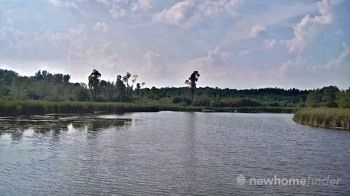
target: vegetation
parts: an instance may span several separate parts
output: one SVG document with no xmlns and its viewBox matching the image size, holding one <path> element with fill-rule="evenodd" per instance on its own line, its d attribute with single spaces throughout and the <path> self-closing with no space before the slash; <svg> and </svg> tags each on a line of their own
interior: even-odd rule
<svg viewBox="0 0 350 196">
<path fill-rule="evenodd" d="M 60 74 L 52 74 L 46 71 L 39 71 L 33 76 L 20 76 L 16 72 L 0 69 L 0 116 L 11 115 L 41 114 L 52 113 L 63 113 L 128 112 L 142 111 L 141 112 L 166 110 L 171 111 L 246 112 L 293 112 L 297 111 L 294 119 L 296 122 L 320 126 L 349 128 L 349 114 L 350 102 L 350 90 L 341 90 L 334 86 L 330 86 L 312 90 L 284 89 L 277 88 L 245 89 L 241 90 L 204 87 L 196 87 L 200 74 L 195 70 L 185 82 L 189 87 L 144 88 L 145 82 L 137 82 L 138 76 L 128 72 L 123 76 L 117 74 L 115 82 L 106 81 L 102 79 L 102 74 L 96 69 L 88 76 L 88 84 L 70 82 L 70 75 Z"/>
<path fill-rule="evenodd" d="M 70 75 L 58 74 L 52 74 L 46 71 L 39 71 L 33 76 L 19 76 L 16 72 L 0 69 L 0 99 L 17 100 L 34 100 L 57 101 L 70 101 L 123 102 L 145 104 L 157 104 L 159 103 L 171 105 L 188 106 L 215 107 L 254 107 L 258 106 L 265 107 L 293 107 L 303 105 L 309 92 L 305 90 L 291 89 L 268 88 L 260 89 L 247 89 L 243 90 L 212 88 L 208 87 L 202 88 L 197 87 L 199 75 L 198 71 L 194 71 L 186 82 L 190 87 L 150 88 L 144 88 L 145 82 L 137 82 L 137 76 L 127 72 L 124 76 L 117 75 L 115 82 L 106 81 L 102 79 L 102 74 L 97 70 L 93 70 L 88 79 L 88 85 L 81 83 L 70 83 Z"/>
<path fill-rule="evenodd" d="M 64 113 L 104 113 L 113 113 L 136 112 L 153 112 L 166 110 L 169 111 L 201 111 L 201 108 L 191 107 L 186 107 L 173 105 L 151 104 L 120 103 L 112 102 L 75 102 L 63 101 L 59 102 L 55 101 L 45 101 L 31 100 L 27 101 L 19 100 L 0 100 L 0 116 L 17 115 L 47 114 Z"/>
<path fill-rule="evenodd" d="M 329 128 L 344 129 L 350 130 L 350 109 L 330 108 L 309 108 L 305 109 L 299 110 L 295 113 L 294 117 L 294 121 L 298 122 L 299 123 L 306 124 L 314 126 Z"/>
<path fill-rule="evenodd" d="M 189 85 L 191 89 L 191 100 L 193 103 L 194 99 L 195 90 L 197 86 L 197 82 L 200 75 L 198 71 L 194 71 L 191 75 L 188 80 L 185 81 L 185 84 Z"/>
</svg>

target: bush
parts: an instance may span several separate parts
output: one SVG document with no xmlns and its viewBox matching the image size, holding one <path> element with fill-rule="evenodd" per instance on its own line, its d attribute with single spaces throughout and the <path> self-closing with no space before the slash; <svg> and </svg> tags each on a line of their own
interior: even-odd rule
<svg viewBox="0 0 350 196">
<path fill-rule="evenodd" d="M 276 102 L 268 104 L 269 106 L 278 107 L 280 106 L 280 104 Z"/>
<path fill-rule="evenodd" d="M 210 102 L 210 106 L 213 107 L 222 107 L 222 102 L 220 100 L 216 99 L 215 99 L 211 101 Z"/>
<path fill-rule="evenodd" d="M 242 98 L 244 99 L 234 98 L 228 98 L 221 100 L 222 104 L 222 106 L 227 107 L 234 107 L 251 106 L 261 106 L 261 103 L 257 101 L 250 99 Z"/>
<path fill-rule="evenodd" d="M 210 100 L 208 97 L 200 96 L 201 97 L 197 97 L 194 102 L 193 105 L 196 106 L 209 106 L 211 101 Z"/>
<path fill-rule="evenodd" d="M 192 103 L 191 99 L 190 99 L 186 97 L 176 97 L 172 98 L 172 103 L 176 104 L 180 104 L 189 105 Z"/>
</svg>

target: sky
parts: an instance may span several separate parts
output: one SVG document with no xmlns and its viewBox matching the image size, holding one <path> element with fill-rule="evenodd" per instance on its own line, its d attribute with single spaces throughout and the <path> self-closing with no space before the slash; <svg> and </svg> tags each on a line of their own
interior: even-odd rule
<svg viewBox="0 0 350 196">
<path fill-rule="evenodd" d="M 32 75 L 39 70 L 47 70 L 54 73 L 67 73 L 71 75 L 74 82 L 87 82 L 87 78 L 94 68 L 99 70 L 105 80 L 115 81 L 118 74 L 124 75 L 127 71 L 138 75 L 139 82 L 146 82 L 147 87 L 155 86 L 160 87 L 185 86 L 184 82 L 195 69 L 200 72 L 198 86 L 241 89 L 271 87 L 311 89 L 329 85 L 335 85 L 343 89 L 350 88 L 350 0 L 271 0 L 267 1 L 255 0 L 100 0 L 0 0 L 0 68 L 13 70 L 23 75 Z"/>
</svg>

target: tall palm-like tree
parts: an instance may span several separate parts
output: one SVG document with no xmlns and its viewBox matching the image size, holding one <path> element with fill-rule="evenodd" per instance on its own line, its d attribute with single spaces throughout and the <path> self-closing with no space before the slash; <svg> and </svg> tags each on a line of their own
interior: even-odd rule
<svg viewBox="0 0 350 196">
<path fill-rule="evenodd" d="M 193 103 L 195 91 L 197 84 L 198 79 L 200 76 L 200 75 L 198 71 L 194 71 L 191 75 L 188 80 L 185 81 L 185 84 L 189 85 L 191 89 L 191 99 Z"/>
<path fill-rule="evenodd" d="M 99 84 L 100 80 L 99 78 L 101 77 L 101 73 L 95 69 L 94 69 L 88 78 L 89 82 L 88 85 L 92 95 L 92 98 L 95 99 L 98 91 L 99 89 Z"/>
</svg>

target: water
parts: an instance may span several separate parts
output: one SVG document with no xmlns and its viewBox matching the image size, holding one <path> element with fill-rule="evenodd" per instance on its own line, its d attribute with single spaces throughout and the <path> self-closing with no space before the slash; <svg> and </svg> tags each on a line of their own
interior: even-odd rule
<svg viewBox="0 0 350 196">
<path fill-rule="evenodd" d="M 31 118 L 0 118 L 0 195 L 170 195 L 289 195 L 293 194 L 306 195 L 343 195 L 350 194 L 350 132 L 314 128 L 294 123 L 290 114 L 195 113 L 174 112 L 160 112 L 156 113 L 135 113 L 122 115 L 86 116 L 35 116 Z M 267 185 L 250 184 L 252 179 L 272 178 L 275 174 L 277 178 L 337 178 L 340 182 L 336 185 Z M 238 175 L 243 175 L 246 180 L 241 181 L 237 181 Z"/>
</svg>

